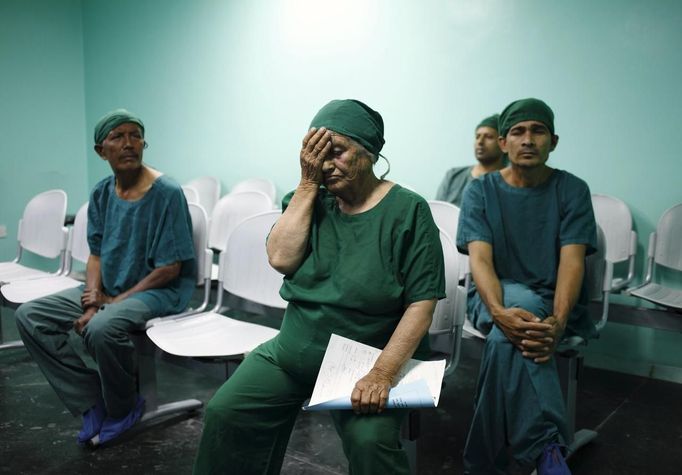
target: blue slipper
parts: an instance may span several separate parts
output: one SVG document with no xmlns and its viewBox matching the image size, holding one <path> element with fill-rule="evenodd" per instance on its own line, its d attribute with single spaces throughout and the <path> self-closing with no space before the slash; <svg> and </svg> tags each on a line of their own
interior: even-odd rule
<svg viewBox="0 0 682 475">
<path fill-rule="evenodd" d="M 566 463 L 563 451 L 563 446 L 556 443 L 550 443 L 544 448 L 537 464 L 537 475 L 571 475 L 571 472 Z"/>
<path fill-rule="evenodd" d="M 103 423 L 106 417 L 106 411 L 104 407 L 104 403 L 98 400 L 97 404 L 88 410 L 83 415 L 83 425 L 77 437 L 77 443 L 82 446 L 87 444 L 89 440 L 99 433 L 103 425 Z"/>
<path fill-rule="evenodd" d="M 144 411 L 145 399 L 139 396 L 138 396 L 134 407 L 128 415 L 120 419 L 116 419 L 108 417 L 104 420 L 99 433 L 99 443 L 102 444 L 106 443 L 118 437 L 139 421 Z"/>
</svg>

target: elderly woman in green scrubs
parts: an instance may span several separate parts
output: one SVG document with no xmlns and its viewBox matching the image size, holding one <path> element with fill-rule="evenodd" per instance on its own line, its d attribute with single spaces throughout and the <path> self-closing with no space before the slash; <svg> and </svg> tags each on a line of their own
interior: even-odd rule
<svg viewBox="0 0 682 475">
<path fill-rule="evenodd" d="M 283 215 L 273 228 L 266 244 L 271 265 L 286 276 L 280 294 L 289 302 L 279 335 L 253 351 L 207 405 L 203 434 L 194 468 L 194 474 L 220 473 L 255 474 L 280 472 L 288 440 L 301 405 L 310 397 L 330 335 L 334 333 L 383 349 L 372 370 L 357 382 L 351 397 L 353 410 L 331 412 L 352 474 L 408 473 L 408 462 L 399 440 L 400 426 L 406 414 L 404 410 L 384 410 L 390 388 L 400 367 L 411 357 L 422 358 L 428 355 L 427 333 L 437 300 L 444 297 L 443 257 L 437 229 L 424 199 L 399 185 L 377 177 L 372 168 L 384 143 L 381 115 L 357 100 L 334 100 L 322 108 L 314 118 L 304 139 L 300 155 L 301 178 L 297 188 L 283 199 Z"/>
</svg>

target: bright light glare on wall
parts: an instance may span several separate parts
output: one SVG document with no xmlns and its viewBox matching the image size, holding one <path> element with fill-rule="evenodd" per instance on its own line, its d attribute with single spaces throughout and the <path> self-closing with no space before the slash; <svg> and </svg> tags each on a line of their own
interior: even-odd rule
<svg viewBox="0 0 682 475">
<path fill-rule="evenodd" d="M 377 27 L 378 13 L 378 2 L 370 0 L 282 0 L 279 5 L 281 10 L 279 23 L 281 27 L 281 37 L 290 47 L 305 50 L 309 53 L 314 52 L 337 52 L 355 49 L 363 45 L 372 38 Z"/>
</svg>

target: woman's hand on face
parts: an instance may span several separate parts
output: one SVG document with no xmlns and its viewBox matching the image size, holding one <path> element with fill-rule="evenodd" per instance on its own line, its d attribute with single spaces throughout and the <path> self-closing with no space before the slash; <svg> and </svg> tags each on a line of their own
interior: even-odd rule
<svg viewBox="0 0 682 475">
<path fill-rule="evenodd" d="M 322 167 L 324 160 L 332 148 L 331 133 L 323 127 L 319 129 L 311 128 L 304 137 L 300 154 L 301 174 L 302 181 L 308 182 L 318 186 L 322 181 Z"/>
<path fill-rule="evenodd" d="M 368 414 L 381 413 L 385 407 L 390 389 L 392 385 L 392 378 L 373 367 L 371 371 L 357 382 L 351 396 L 352 408 L 356 414 Z"/>
</svg>

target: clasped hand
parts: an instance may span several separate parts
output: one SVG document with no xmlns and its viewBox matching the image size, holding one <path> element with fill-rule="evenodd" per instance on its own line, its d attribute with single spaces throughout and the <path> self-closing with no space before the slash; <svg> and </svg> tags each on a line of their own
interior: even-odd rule
<svg viewBox="0 0 682 475">
<path fill-rule="evenodd" d="M 549 361 L 555 350 L 564 332 L 564 325 L 554 316 L 550 316 L 542 320 L 530 312 L 519 308 L 506 308 L 494 316 L 495 322 L 508 338 L 522 353 L 524 357 L 532 359 L 537 363 L 544 363 Z"/>
<path fill-rule="evenodd" d="M 113 298 L 108 296 L 102 291 L 98 289 L 85 289 L 81 297 L 81 306 L 85 309 L 90 307 L 94 307 L 98 308 L 113 301 Z"/>
<path fill-rule="evenodd" d="M 323 127 L 319 129 L 311 128 L 304 137 L 300 154 L 301 174 L 301 180 L 318 185 L 322 182 L 322 166 L 326 157 L 331 149 L 332 144 L 331 137 L 331 133 Z"/>
<path fill-rule="evenodd" d="M 87 324 L 93 317 L 99 308 L 106 304 L 112 303 L 114 299 L 98 289 L 85 289 L 81 297 L 81 305 L 84 310 L 83 316 L 74 321 L 73 326 L 75 332 L 80 335 L 82 334 L 83 330 Z"/>
<path fill-rule="evenodd" d="M 352 408 L 356 414 L 368 414 L 381 413 L 385 407 L 388 399 L 388 395 L 392 385 L 392 378 L 377 368 L 373 368 L 371 371 L 357 382 L 351 396 Z"/>
</svg>

